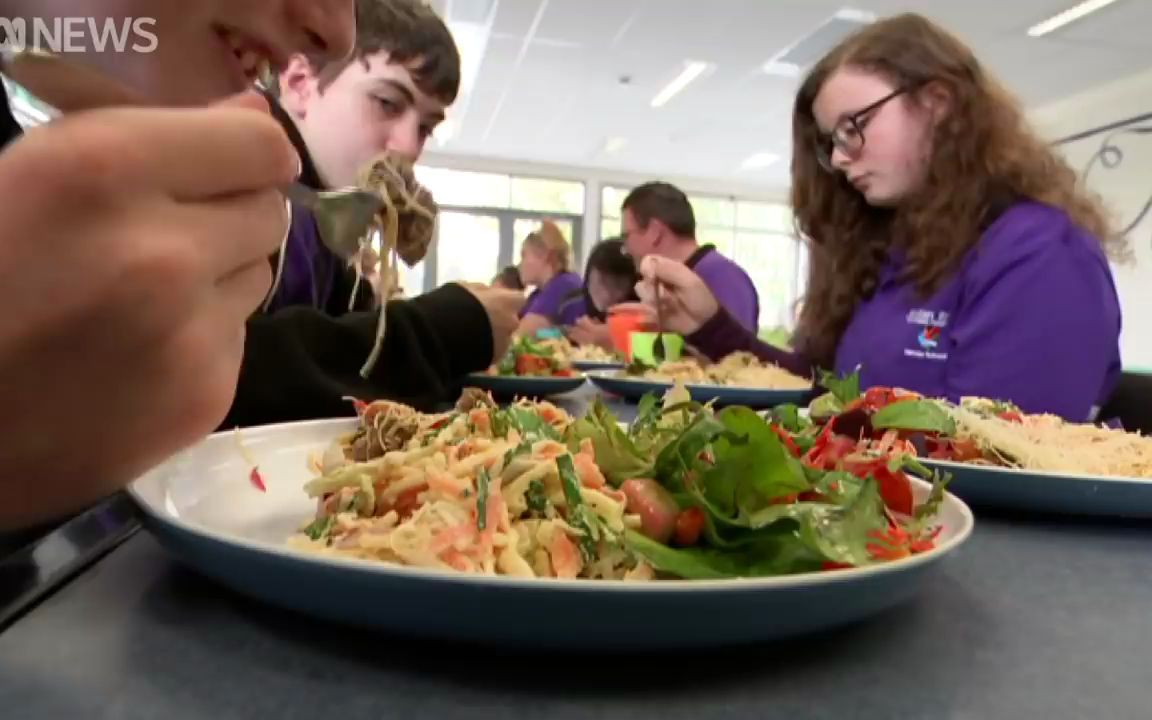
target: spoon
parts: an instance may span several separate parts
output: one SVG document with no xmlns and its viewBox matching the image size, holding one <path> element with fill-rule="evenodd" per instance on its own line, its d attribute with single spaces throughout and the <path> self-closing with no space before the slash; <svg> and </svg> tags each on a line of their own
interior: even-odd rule
<svg viewBox="0 0 1152 720">
<path fill-rule="evenodd" d="M 47 107 L 50 112 L 57 115 L 116 106 L 138 106 L 144 104 L 126 87 L 102 73 L 45 50 L 4 47 L 0 49 L 0 71 L 9 82 Z M 280 188 L 287 199 L 312 211 L 315 216 L 322 242 L 341 259 L 349 261 L 358 256 L 362 243 L 385 204 L 376 193 L 353 187 L 327 191 L 316 191 L 298 182 Z"/>
</svg>

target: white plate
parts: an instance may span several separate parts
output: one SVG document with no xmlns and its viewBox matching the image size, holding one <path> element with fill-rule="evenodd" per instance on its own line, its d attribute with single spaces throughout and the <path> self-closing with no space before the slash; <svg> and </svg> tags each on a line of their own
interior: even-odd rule
<svg viewBox="0 0 1152 720">
<path fill-rule="evenodd" d="M 857 569 L 779 577 L 717 581 L 607 582 L 472 576 L 306 554 L 286 547 L 285 540 L 313 515 L 315 504 L 301 488 L 310 477 L 306 459 L 353 426 L 353 420 L 331 420 L 270 426 L 244 431 L 244 443 L 259 464 L 268 492 L 254 489 L 232 433 L 218 433 L 135 482 L 129 490 L 145 512 L 147 526 L 164 545 L 196 569 L 241 592 L 290 609 L 340 622 L 414 635 L 479 641 L 492 644 L 601 650 L 737 644 L 808 632 L 855 621 L 908 599 L 936 564 L 965 541 L 973 529 L 973 515 L 958 498 L 947 496 L 938 519 L 943 527 L 936 550 L 896 562 Z M 916 480 L 915 493 L 922 500 L 928 486 Z"/>
</svg>

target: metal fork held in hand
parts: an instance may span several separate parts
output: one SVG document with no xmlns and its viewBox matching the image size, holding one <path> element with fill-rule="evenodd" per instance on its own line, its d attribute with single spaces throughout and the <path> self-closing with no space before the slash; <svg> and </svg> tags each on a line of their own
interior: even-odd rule
<svg viewBox="0 0 1152 720">
<path fill-rule="evenodd" d="M 653 358 L 658 364 L 663 363 L 666 358 L 666 352 L 663 337 L 664 330 L 663 313 L 663 304 L 661 286 L 661 282 L 657 279 L 654 284 L 657 321 L 657 335 L 653 343 L 652 350 Z"/>
<path fill-rule="evenodd" d="M 117 106 L 137 106 L 145 104 L 128 88 L 104 74 L 50 52 L 40 50 L 4 48 L 0 52 L 0 70 L 9 83 L 20 88 L 57 115 Z M 331 251 L 344 260 L 350 260 L 359 254 L 362 240 L 366 237 L 384 206 L 383 200 L 375 193 L 356 188 L 347 188 L 330 191 L 317 191 L 298 182 L 279 188 L 289 201 L 306 207 L 315 214 L 321 239 Z"/>
</svg>

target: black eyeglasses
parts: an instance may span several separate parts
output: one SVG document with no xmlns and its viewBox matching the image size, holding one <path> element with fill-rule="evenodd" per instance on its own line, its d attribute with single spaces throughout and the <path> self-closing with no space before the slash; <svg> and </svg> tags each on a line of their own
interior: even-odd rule
<svg viewBox="0 0 1152 720">
<path fill-rule="evenodd" d="M 858 156 L 865 144 L 864 130 L 870 120 L 870 115 L 895 98 L 911 90 L 911 87 L 901 87 L 862 109 L 841 119 L 830 133 L 821 137 L 816 144 L 816 156 L 821 167 L 828 172 L 836 172 L 832 157 L 836 147 L 850 157 Z"/>
</svg>

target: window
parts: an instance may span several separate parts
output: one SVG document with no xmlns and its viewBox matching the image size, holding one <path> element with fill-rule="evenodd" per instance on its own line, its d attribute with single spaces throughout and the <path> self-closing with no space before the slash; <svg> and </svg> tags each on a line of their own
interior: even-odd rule
<svg viewBox="0 0 1152 720">
<path fill-rule="evenodd" d="M 540 221 L 527 218 L 515 218 L 513 228 L 512 264 L 518 263 L 523 242 L 526 236 L 539 229 Z M 570 220 L 553 219 L 571 248 L 573 247 L 574 223 Z M 574 258 L 570 257 L 570 262 L 574 262 Z"/>
<path fill-rule="evenodd" d="M 791 208 L 782 203 L 689 194 L 697 224 L 697 238 L 700 243 L 714 245 L 717 250 L 742 266 L 756 285 L 761 304 L 760 325 L 767 328 L 792 327 L 792 308 L 802 288 L 801 268 L 806 266 L 806 256 L 795 236 Z M 621 205 L 629 190 L 624 188 L 607 186 L 602 188 L 602 210 L 601 225 L 604 238 L 618 233 L 620 228 Z"/>
<path fill-rule="evenodd" d="M 511 177 L 503 175 L 418 166 L 416 170 L 416 178 L 431 191 L 438 204 L 442 206 L 506 208 L 510 206 L 511 189 Z"/>
<path fill-rule="evenodd" d="M 582 215 L 585 207 L 585 189 L 583 183 L 577 182 L 521 177 L 511 178 L 510 207 L 538 212 L 551 212 L 574 215 Z"/>
<path fill-rule="evenodd" d="M 436 280 L 438 285 L 456 281 L 487 283 L 495 276 L 499 268 L 498 259 L 500 244 L 500 226 L 498 217 L 448 211 L 440 214 L 439 221 L 440 235 L 437 250 L 437 273 Z"/>
<path fill-rule="evenodd" d="M 401 282 L 408 295 L 416 295 L 446 282 L 461 281 L 488 283 L 502 266 L 518 263 L 520 247 L 525 236 L 546 219 L 554 220 L 573 248 L 573 255 L 579 257 L 585 206 L 585 187 L 582 182 L 423 166 L 417 165 L 415 172 L 417 179 L 431 191 L 440 209 L 434 249 L 426 260 L 413 269 L 401 269 Z"/>
</svg>

